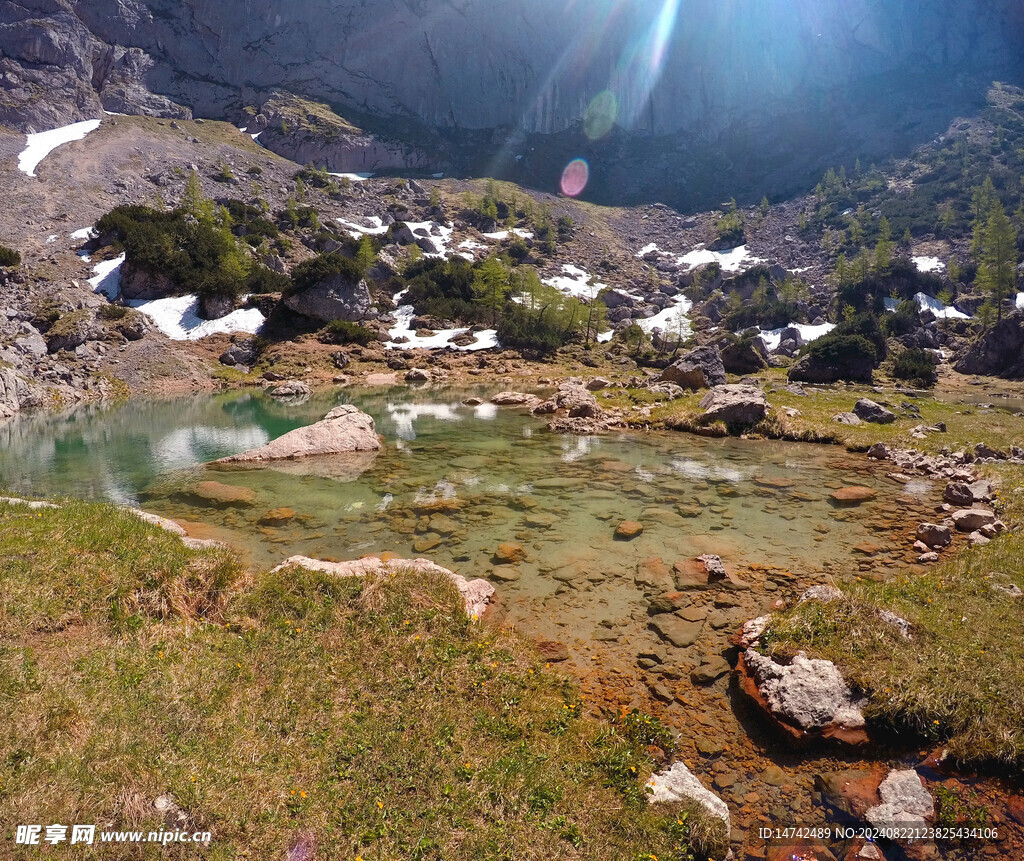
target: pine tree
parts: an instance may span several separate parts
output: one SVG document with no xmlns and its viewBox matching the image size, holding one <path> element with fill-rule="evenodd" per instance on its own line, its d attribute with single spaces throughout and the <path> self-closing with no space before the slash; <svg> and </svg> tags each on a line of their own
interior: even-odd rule
<svg viewBox="0 0 1024 861">
<path fill-rule="evenodd" d="M 987 221 L 981 235 L 980 264 L 977 277 L 977 284 L 991 299 L 995 308 L 997 320 L 1001 320 L 1003 301 L 1013 288 L 1017 261 L 1016 232 L 1001 203 L 997 199 L 991 207 Z"/>
<path fill-rule="evenodd" d="M 202 192 L 199 177 L 196 171 L 192 171 L 187 181 L 181 204 L 182 209 L 201 223 L 212 224 L 214 209 L 213 202 L 204 196 Z"/>
<path fill-rule="evenodd" d="M 360 240 L 355 258 L 361 272 L 365 274 L 375 263 L 377 258 L 377 254 L 374 248 L 373 243 L 369 236 L 364 235 Z"/>
<path fill-rule="evenodd" d="M 506 268 L 499 258 L 492 255 L 482 262 L 474 277 L 473 290 L 480 303 L 491 311 L 492 324 L 497 322 L 498 313 L 504 305 L 508 289 L 509 274 Z"/>
<path fill-rule="evenodd" d="M 879 274 L 884 274 L 888 272 L 892 262 L 893 245 L 890 222 L 883 214 L 879 226 L 879 238 L 876 244 L 874 254 L 874 273 Z"/>
<path fill-rule="evenodd" d="M 990 176 L 986 176 L 982 185 L 974 188 L 972 195 L 972 231 L 971 254 L 980 264 L 984 239 L 984 235 L 989 215 L 993 205 L 998 199 Z"/>
</svg>

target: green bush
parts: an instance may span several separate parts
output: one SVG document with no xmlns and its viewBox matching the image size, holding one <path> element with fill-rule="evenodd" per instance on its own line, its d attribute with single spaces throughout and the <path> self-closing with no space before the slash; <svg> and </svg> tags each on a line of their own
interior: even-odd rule
<svg viewBox="0 0 1024 861">
<path fill-rule="evenodd" d="M 937 381 L 937 361 L 934 355 L 920 348 L 909 348 L 896 357 L 893 366 L 893 375 L 899 379 L 906 380 L 917 386 L 926 387 L 934 385 Z"/>
<path fill-rule="evenodd" d="M 0 267 L 11 267 L 20 265 L 21 261 L 20 253 L 6 246 L 0 245 Z"/>
<path fill-rule="evenodd" d="M 338 345 L 355 344 L 365 346 L 371 342 L 379 339 L 375 332 L 354 322 L 338 319 L 331 322 L 321 330 L 319 337 L 321 342 Z"/>
<path fill-rule="evenodd" d="M 98 311 L 98 315 L 101 319 L 113 321 L 120 320 L 124 318 L 129 313 L 131 309 L 126 306 L 111 304 L 101 305 Z"/>
<path fill-rule="evenodd" d="M 503 316 L 497 327 L 497 339 L 503 347 L 524 350 L 532 350 L 542 353 L 550 353 L 563 346 L 565 334 L 549 323 L 532 317 L 524 310 L 515 307 Z"/>
<path fill-rule="evenodd" d="M 253 264 L 247 253 L 240 248 L 230 228 L 230 215 L 219 221 L 212 217 L 195 218 L 183 208 L 166 212 L 139 205 L 123 205 L 115 208 L 101 218 L 96 226 L 101 236 L 111 237 L 122 246 L 130 265 L 148 272 L 168 275 L 178 294 L 195 293 L 201 296 L 225 295 L 236 296 L 250 288 L 250 280 L 259 281 L 265 277 L 261 266 Z"/>
<path fill-rule="evenodd" d="M 355 284 L 363 278 L 363 272 L 357 262 L 336 252 L 332 252 L 319 255 L 296 266 L 292 274 L 292 283 L 289 292 L 294 293 L 306 290 L 326 280 L 340 275 Z"/>
<path fill-rule="evenodd" d="M 869 360 L 873 366 L 878 364 L 877 352 L 874 345 L 862 335 L 836 334 L 838 329 L 812 342 L 805 348 L 807 353 L 827 364 L 842 369 L 853 367 L 862 360 Z M 841 373 L 841 377 L 847 376 Z"/>
</svg>

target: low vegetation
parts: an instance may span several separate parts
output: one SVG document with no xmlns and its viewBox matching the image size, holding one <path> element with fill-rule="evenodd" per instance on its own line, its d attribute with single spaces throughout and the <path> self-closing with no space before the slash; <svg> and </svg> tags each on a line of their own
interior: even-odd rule
<svg viewBox="0 0 1024 861">
<path fill-rule="evenodd" d="M 6 246 L 0 245 L 0 267 L 10 267 L 19 266 L 21 262 L 21 256 L 19 252 Z"/>
<path fill-rule="evenodd" d="M 1024 536 L 1014 533 L 963 553 L 923 573 L 902 572 L 881 583 L 856 579 L 838 584 L 847 597 L 825 604 L 810 601 L 776 618 L 769 630 L 769 641 L 775 652 L 801 649 L 836 662 L 850 681 L 870 696 L 869 716 L 876 722 L 948 749 L 956 759 L 973 763 L 998 763 L 1019 773 L 1024 767 L 1024 654 L 1019 633 L 1024 622 L 1024 599 L 1011 595 L 1013 587 L 1024 587 Z M 1005 495 L 999 501 L 1002 516 L 1019 527 L 1024 509 L 1024 470 L 1017 466 L 1002 473 Z M 912 638 L 906 639 L 877 615 L 877 609 L 888 609 L 912 623 Z"/>
<path fill-rule="evenodd" d="M 169 793 L 192 829 L 213 832 L 207 858 L 280 857 L 298 840 L 316 840 L 324 857 L 380 859 L 635 858 L 688 859 L 722 853 L 722 831 L 690 809 L 646 803 L 643 782 L 654 766 L 650 744 L 670 751 L 674 739 L 658 721 L 636 712 L 610 724 L 592 717 L 573 684 L 547 670 L 532 648 L 512 633 L 490 630 L 465 617 L 458 595 L 444 579 L 405 575 L 344 579 L 299 570 L 277 575 L 247 573 L 227 551 L 188 552 L 177 538 L 111 507 L 69 501 L 44 511 L 0 504 L 0 701 L 6 717 L 0 732 L 0 816 L 6 822 L 99 822 L 114 829 L 155 830 L 163 825 L 152 800 Z M 140 846 L 134 858 L 185 858 L 186 849 Z"/>
</svg>

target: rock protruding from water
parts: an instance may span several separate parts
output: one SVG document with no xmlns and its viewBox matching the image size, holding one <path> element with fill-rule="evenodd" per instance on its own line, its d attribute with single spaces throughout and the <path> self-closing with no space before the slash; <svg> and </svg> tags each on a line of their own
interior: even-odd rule
<svg viewBox="0 0 1024 861">
<path fill-rule="evenodd" d="M 781 664 L 749 647 L 739 660 L 740 687 L 772 720 L 779 727 L 795 740 L 802 741 L 818 738 L 830 739 L 854 745 L 868 742 L 863 711 L 865 700 L 855 697 L 836 666 L 831 661 L 809 658 L 802 652 L 798 652 L 789 664 Z"/>
<path fill-rule="evenodd" d="M 360 452 L 375 452 L 380 450 L 381 442 L 376 432 L 373 418 L 352 405 L 343 405 L 333 409 L 320 421 L 312 425 L 291 431 L 263 446 L 214 461 L 220 464 L 234 464 L 257 463 Z"/>
<path fill-rule="evenodd" d="M 723 385 L 727 382 L 726 372 L 719 349 L 711 344 L 691 350 L 663 371 L 657 378 L 658 383 L 672 383 L 693 390 Z"/>
<path fill-rule="evenodd" d="M 705 411 L 703 418 L 706 421 L 721 421 L 729 425 L 740 425 L 747 426 L 756 424 L 764 419 L 768 410 L 768 403 L 764 392 L 758 387 L 746 384 L 719 385 L 709 391 L 699 403 Z"/>
<path fill-rule="evenodd" d="M 731 833 L 731 819 L 727 803 L 705 787 L 683 762 L 677 761 L 667 770 L 654 775 L 649 780 L 647 784 L 649 792 L 648 803 L 692 801 L 701 807 L 711 816 L 722 820 L 725 826 L 725 836 L 727 842 Z"/>
<path fill-rule="evenodd" d="M 496 590 L 493 585 L 482 579 L 469 580 L 427 559 L 382 559 L 378 557 L 370 557 L 344 562 L 331 562 L 295 555 L 273 569 L 271 574 L 293 567 L 300 567 L 311 571 L 325 573 L 343 577 L 363 577 L 373 574 L 393 574 L 403 572 L 442 575 L 450 580 L 463 599 L 467 616 L 480 619 L 491 603 Z"/>
</svg>

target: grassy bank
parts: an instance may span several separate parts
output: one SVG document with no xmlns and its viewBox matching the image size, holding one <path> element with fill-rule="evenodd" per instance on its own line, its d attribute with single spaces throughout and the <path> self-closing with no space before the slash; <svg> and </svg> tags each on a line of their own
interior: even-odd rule
<svg viewBox="0 0 1024 861">
<path fill-rule="evenodd" d="M 1012 587 L 1024 588 L 1024 535 L 1016 532 L 999 537 L 988 545 L 968 550 L 920 575 L 900 571 L 884 583 L 852 579 L 837 583 L 847 598 L 825 604 L 809 602 L 777 617 L 768 631 L 768 642 L 775 651 L 790 652 L 797 649 L 835 661 L 847 678 L 870 696 L 869 716 L 885 725 L 911 731 L 931 745 L 946 744 L 952 755 L 967 762 L 996 764 L 1024 774 L 1024 598 L 1011 596 Z M 1024 516 L 1024 469 L 1017 467 L 1003 471 L 1002 515 L 1018 529 Z M 913 624 L 912 638 L 906 640 L 877 614 L 878 609 L 889 609 Z"/>
<path fill-rule="evenodd" d="M 169 793 L 182 811 L 176 825 L 213 833 L 210 847 L 93 847 L 73 857 L 204 858 L 282 858 L 290 845 L 316 839 L 321 857 L 374 859 L 691 858 L 691 845 L 719 858 L 712 827 L 687 810 L 646 804 L 642 783 L 655 764 L 648 743 L 668 744 L 657 722 L 637 716 L 612 725 L 590 715 L 575 686 L 547 670 L 530 646 L 511 633 L 488 630 L 466 619 L 450 583 L 418 577 L 342 579 L 300 571 L 279 575 L 245 572 L 227 551 L 192 553 L 173 537 L 109 506 L 70 502 L 42 511 L 0 504 L 0 737 L 0 819 L 11 827 L 0 839 L 13 848 L 13 823 L 95 823 L 100 828 L 154 830 L 165 824 L 152 801 Z M 54 849 L 10 848 L 14 858 L 71 852 L 65 843 Z"/>
<path fill-rule="evenodd" d="M 748 432 L 772 438 L 843 445 L 853 450 L 865 450 L 876 442 L 934 453 L 944 448 L 972 450 L 978 441 L 1005 450 L 1011 445 L 1020 445 L 1024 434 L 1024 421 L 1008 412 L 955 403 L 952 393 L 923 393 L 919 396 L 902 395 L 890 390 L 878 395 L 865 386 L 805 387 L 806 397 L 782 389 L 788 384 L 784 371 L 772 370 L 759 375 L 771 409 L 768 418 Z M 642 389 L 609 390 L 605 405 L 629 408 L 637 405 L 651 408 L 649 423 L 665 428 L 689 431 L 700 427 L 703 411 L 698 404 L 708 391 L 687 392 L 681 398 L 671 401 Z M 832 420 L 837 414 L 851 412 L 857 400 L 866 397 L 887 405 L 897 416 L 897 421 L 886 425 L 866 423 L 856 426 L 845 425 Z M 912 436 L 911 431 L 919 425 L 934 426 L 942 422 L 947 431 L 928 433 L 923 439 Z M 789 415 L 785 410 L 795 410 L 799 414 Z"/>
</svg>

